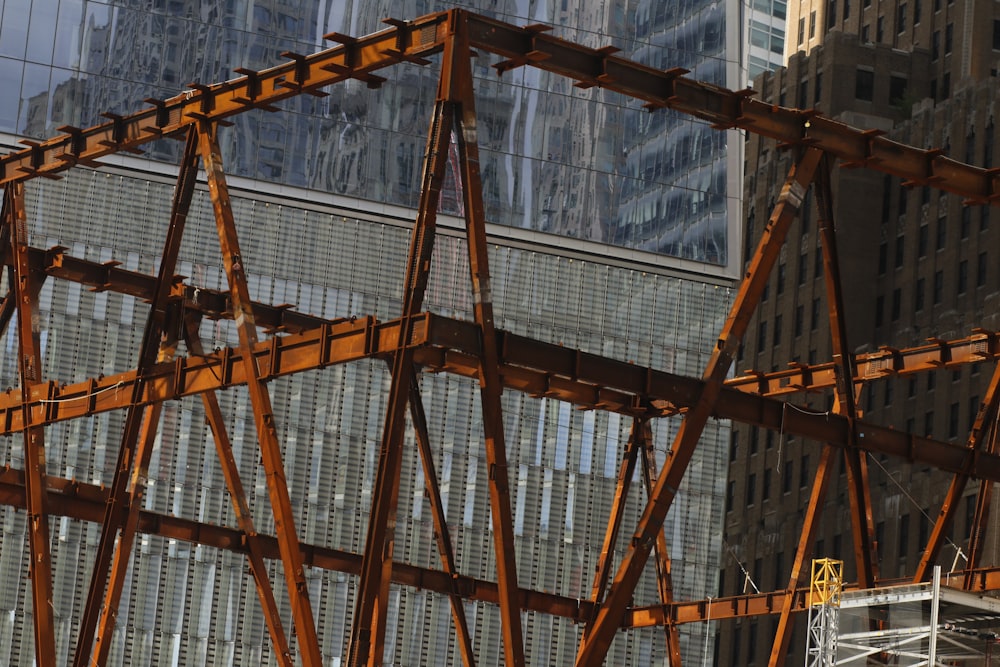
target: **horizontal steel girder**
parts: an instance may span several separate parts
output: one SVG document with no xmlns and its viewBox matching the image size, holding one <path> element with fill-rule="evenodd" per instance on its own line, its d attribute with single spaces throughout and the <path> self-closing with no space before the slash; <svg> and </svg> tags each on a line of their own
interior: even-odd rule
<svg viewBox="0 0 1000 667">
<path fill-rule="evenodd" d="M 635 628 L 661 626 L 669 622 L 680 624 L 754 616 L 778 614 L 785 591 L 690 601 L 676 601 L 672 604 L 632 608 L 624 616 L 622 626 Z M 148 511 L 140 510 L 139 531 L 145 534 L 242 553 L 247 551 L 244 534 L 238 529 Z M 393 583 L 448 595 L 456 591 L 465 599 L 496 604 L 498 600 L 496 583 L 463 575 L 397 562 L 393 569 Z M 48 501 L 50 514 L 91 522 L 100 522 L 108 491 L 100 486 L 52 476 L 48 476 Z M 592 601 L 521 588 L 521 608 L 584 622 L 592 610 Z M 356 575 L 360 572 L 362 555 L 302 542 L 303 561 L 309 566 Z M 12 468 L 0 469 L 0 503 L 23 509 L 25 503 L 23 471 Z M 985 568 L 972 571 L 973 591 L 1000 590 L 1000 568 Z M 274 560 L 279 557 L 277 541 L 273 536 L 258 534 L 254 538 L 262 556 Z M 808 588 L 795 590 L 794 611 L 804 611 Z"/>
<path fill-rule="evenodd" d="M 586 408 L 655 416 L 687 409 L 700 395 L 702 380 L 656 370 L 504 332 L 498 332 L 503 386 L 537 396 L 551 397 Z M 267 379 L 365 358 L 383 357 L 395 350 L 401 321 L 379 322 L 370 316 L 353 321 L 333 323 L 297 334 L 271 338 L 253 348 L 262 376 Z M 848 420 L 840 415 L 806 409 L 774 399 L 724 388 L 714 416 L 844 447 L 848 444 Z M 1000 481 L 1000 455 L 968 450 L 966 446 L 933 440 L 869 423 L 857 422 L 857 446 L 862 450 L 885 454 L 990 481 Z M 72 384 L 43 383 L 32 389 L 31 425 L 41 425 L 128 406 L 136 372 L 131 371 Z M 141 402 L 148 403 L 185 397 L 246 382 L 239 352 L 227 347 L 209 356 L 178 358 L 174 363 L 158 364 L 149 372 Z M 417 319 L 409 345 L 416 347 L 414 361 L 428 371 L 478 377 L 480 341 L 478 328 L 471 323 L 425 313 Z M 23 429 L 21 399 L 12 392 L 0 396 L 0 435 Z"/>
<path fill-rule="evenodd" d="M 593 49 L 551 36 L 537 26 L 519 27 L 460 10 L 424 16 L 409 22 L 391 21 L 394 27 L 366 37 L 327 36 L 342 45 L 307 56 L 288 53 L 290 62 L 258 72 L 239 71 L 242 76 L 212 85 L 191 84 L 192 89 L 128 116 L 110 116 L 111 121 L 86 129 L 63 127 L 66 133 L 42 142 L 30 142 L 28 147 L 0 159 L 0 184 L 42 176 L 53 176 L 77 163 L 90 164 L 100 157 L 123 151 L 135 151 L 142 145 L 166 135 L 173 135 L 199 120 L 222 120 L 252 108 L 275 109 L 274 104 L 298 94 L 323 95 L 322 88 L 353 78 L 375 87 L 383 80 L 371 73 L 405 60 L 425 64 L 425 57 L 438 53 L 454 30 L 453 21 L 467 21 L 472 48 L 508 59 L 495 65 L 499 73 L 519 66 L 531 66 L 576 80 L 579 87 L 602 87 L 645 102 L 650 109 L 671 108 L 725 128 L 740 128 L 790 145 L 805 143 L 841 159 L 846 166 L 863 166 L 966 197 L 973 203 L 994 203 L 1000 194 L 1000 174 L 948 158 L 936 149 L 920 149 L 884 138 L 878 131 L 857 129 L 823 116 L 815 111 L 786 108 L 751 99 L 752 91 L 734 91 L 684 77 L 682 69 L 662 71 L 613 55 L 615 48 Z"/>
<path fill-rule="evenodd" d="M 899 349 L 884 347 L 874 352 L 854 355 L 855 383 L 865 382 L 998 359 L 1000 355 L 1000 333 L 976 329 L 969 337 L 952 340 L 929 339 L 926 345 Z M 156 278 L 148 274 L 121 268 L 117 262 L 100 263 L 65 254 L 65 247 L 57 246 L 49 249 L 28 248 L 31 266 L 51 276 L 86 285 L 94 291 L 110 291 L 146 300 L 152 300 Z M 725 382 L 727 386 L 744 392 L 775 396 L 828 389 L 835 385 L 833 361 L 809 365 L 796 362 L 783 370 L 768 372 L 747 371 Z M 211 319 L 232 319 L 231 299 L 227 291 L 184 284 L 185 276 L 174 277 L 173 293 L 177 299 L 182 299 L 185 310 L 198 312 Z M 266 331 L 296 333 L 344 320 L 329 320 L 290 309 L 290 305 L 273 305 L 254 301 L 253 308 L 257 325 Z M 2 255 L 4 264 L 11 265 L 9 252 L 5 250 Z"/>
</svg>

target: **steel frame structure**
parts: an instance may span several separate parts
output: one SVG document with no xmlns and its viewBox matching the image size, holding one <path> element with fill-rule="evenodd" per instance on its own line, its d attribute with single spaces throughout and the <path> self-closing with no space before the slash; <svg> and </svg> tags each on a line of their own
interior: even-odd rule
<svg viewBox="0 0 1000 667">
<path fill-rule="evenodd" d="M 981 480 L 975 536 L 985 528 L 991 484 L 1000 480 L 1000 459 L 985 431 L 996 415 L 1000 373 L 997 369 L 966 445 L 954 445 L 866 423 L 856 416 L 856 394 L 865 383 L 885 377 L 999 358 L 999 334 L 978 330 L 965 339 L 854 356 L 847 353 L 830 184 L 834 159 L 843 167 L 866 167 L 961 195 L 972 203 L 993 205 L 1000 196 L 1000 175 L 804 111 L 766 105 L 750 96 L 686 78 L 683 70 L 661 71 L 552 36 L 544 26 L 517 27 L 458 9 L 406 21 L 386 20 L 392 27 L 367 37 L 326 36 L 340 45 L 308 56 L 288 53 L 288 63 L 212 85 L 191 84 L 191 91 L 87 129 L 64 127 L 61 135 L 0 158 L 0 183 L 4 190 L 0 244 L 12 287 L 0 307 L 2 327 L 17 313 L 21 391 L 0 396 L 0 433 L 23 435 L 26 468 L 0 471 L 0 502 L 27 510 L 36 655 L 40 664 L 52 664 L 53 619 L 46 611 L 52 598 L 48 517 L 63 516 L 102 523 L 101 541 L 76 646 L 75 665 L 105 664 L 134 535 L 149 533 L 245 553 L 279 662 L 319 665 L 320 653 L 303 567 L 309 565 L 359 576 L 349 653 L 351 666 L 381 664 L 390 583 L 435 590 L 450 597 L 461 658 L 470 667 L 476 663 L 462 600 L 484 600 L 500 606 L 505 665 L 525 665 L 520 613 L 527 610 L 567 617 L 584 625 L 577 665 L 599 666 L 620 629 L 662 625 L 670 663 L 680 665 L 677 625 L 761 614 L 780 615 L 770 665 L 781 664 L 790 638 L 792 614 L 805 610 L 802 581 L 835 455 L 845 456 L 860 586 L 879 582 L 864 452 L 877 452 L 924 463 L 955 475 L 914 581 L 926 579 L 968 480 Z M 476 134 L 474 83 L 469 60 L 475 50 L 496 54 L 498 75 L 518 66 L 534 67 L 640 99 L 651 111 L 672 108 L 724 128 L 740 128 L 776 139 L 797 155 L 702 378 L 683 377 L 502 332 L 494 324 Z M 325 88 L 351 78 L 377 88 L 384 80 L 374 72 L 405 60 L 424 65 L 441 53 L 440 81 L 428 137 L 420 203 L 411 240 L 400 319 L 323 320 L 279 306 L 251 302 L 216 131 L 226 118 L 250 109 L 276 110 L 274 104 L 297 94 L 326 95 Z M 825 443 L 787 589 L 731 599 L 674 600 L 668 546 L 661 527 L 707 420 L 728 418 Z M 505 388 L 555 398 L 586 408 L 618 412 L 634 419 L 590 599 L 577 599 L 518 587 L 500 395 Z M 356 554 L 299 541 L 293 519 L 267 383 L 274 377 L 369 358 L 384 359 L 392 375 L 365 552 Z M 186 140 L 159 272 L 150 276 L 28 245 L 24 208 L 24 184 L 165 137 Z M 736 353 L 807 188 L 816 186 L 835 358 L 829 363 L 727 378 Z M 458 572 L 438 489 L 416 377 L 419 372 L 448 372 L 476 379 L 480 387 L 497 571 L 496 582 L 473 579 Z M 142 298 L 151 304 L 135 369 L 70 385 L 42 379 L 35 314 L 40 283 L 51 276 Z M 164 401 L 198 394 L 204 403 L 239 526 L 224 527 L 143 511 L 144 472 Z M 475 318 L 466 323 L 421 311 L 433 254 L 438 202 L 451 141 L 457 144 Z M 43 430 L 47 424 L 116 409 L 127 410 L 114 481 L 106 488 L 46 475 Z M 442 563 L 441 571 L 393 561 L 394 525 L 407 409 L 416 435 Z M 248 386 L 275 524 L 275 536 L 260 535 L 254 527 L 215 393 L 241 383 Z M 188 284 L 173 273 L 199 165 L 206 173 L 229 290 L 220 292 Z M 616 572 L 611 558 L 635 466 L 641 466 L 647 504 Z M 235 319 L 240 345 L 205 355 L 197 332 L 201 317 Z M 681 413 L 682 425 L 663 468 L 656 471 L 648 434 L 650 420 Z M 837 408 L 827 416 L 785 409 L 790 394 L 834 388 Z M 263 560 L 281 560 L 295 626 L 283 628 Z M 654 551 L 661 604 L 633 607 L 632 590 Z M 962 584 L 969 590 L 1000 590 L 1000 571 L 976 569 L 975 546 Z M 178 337 L 183 337 L 189 356 L 177 356 Z"/>
</svg>

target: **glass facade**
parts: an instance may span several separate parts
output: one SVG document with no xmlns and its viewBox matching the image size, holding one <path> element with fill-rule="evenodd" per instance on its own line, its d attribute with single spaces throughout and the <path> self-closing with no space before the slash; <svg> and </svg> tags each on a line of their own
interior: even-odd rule
<svg viewBox="0 0 1000 667">
<path fill-rule="evenodd" d="M 729 237 L 735 235 L 739 191 L 731 181 L 742 165 L 738 136 L 672 112 L 646 113 L 637 102 L 597 89 L 582 91 L 563 78 L 522 67 L 498 80 L 485 54 L 477 62 L 484 190 L 491 222 L 645 250 L 704 263 L 705 270 L 730 271 Z M 0 86 L 15 93 L 0 98 L 0 131 L 35 137 L 49 137 L 64 125 L 85 127 L 102 121 L 101 112 L 129 113 L 145 105 L 144 99 L 175 96 L 190 83 L 232 79 L 235 67 L 262 69 L 283 60 L 283 52 L 308 53 L 330 46 L 321 36 L 332 31 L 358 36 L 379 31 L 387 8 L 373 1 L 289 0 L 0 0 Z M 420 163 L 437 70 L 402 64 L 388 71 L 389 83 L 374 92 L 358 81 L 343 84 L 328 98 L 297 97 L 284 103 L 283 114 L 242 113 L 227 138 L 232 173 L 393 204 L 414 205 L 418 197 Z M 556 25 L 558 35 L 594 47 L 614 45 L 626 56 L 659 68 L 684 67 L 700 80 L 740 88 L 739 63 L 730 59 L 727 32 L 739 29 L 725 18 L 739 3 L 716 0 L 605 2 L 595 1 L 454 3 L 411 0 L 392 4 L 395 18 L 411 18 L 460 4 L 516 24 L 539 22 Z M 150 151 L 153 157 L 171 158 L 176 147 L 164 145 Z"/>
<path fill-rule="evenodd" d="M 674 113 L 647 113 L 632 101 L 525 68 L 496 78 L 485 55 L 476 64 L 482 170 L 488 220 L 500 226 L 558 235 L 537 248 L 511 240 L 490 248 L 498 326 L 512 331 L 661 369 L 699 376 L 725 317 L 732 293 L 717 280 L 678 279 L 670 258 L 688 259 L 709 274 L 730 275 L 737 203 L 730 135 Z M 280 114 L 243 113 L 224 135 L 223 153 L 229 174 L 277 184 L 272 188 L 244 179 L 234 206 L 254 298 L 323 316 L 398 316 L 408 228 L 365 210 L 414 206 L 437 69 L 399 64 L 379 91 L 345 82 L 326 98 L 294 97 Z M 381 29 L 382 4 L 320 0 L 0 0 L 0 84 L 14 93 L 0 97 L 0 131 L 31 138 L 101 122 L 100 111 L 133 112 L 148 97 L 170 97 L 192 82 L 230 79 L 235 67 L 262 68 L 283 60 L 281 52 L 309 53 L 325 46 L 324 33 L 367 34 Z M 580 411 L 565 403 L 506 392 L 504 398 L 520 585 L 576 597 L 588 596 L 630 423 L 617 415 Z M 300 539 L 358 553 L 364 545 L 388 376 L 384 365 L 372 361 L 301 374 L 270 383 Z M 149 536 L 139 536 L 114 639 L 111 664 L 268 664 L 274 661 L 254 588 L 241 555 Z M 67 246 L 68 253 L 152 273 L 162 245 L 173 180 L 155 175 L 78 169 L 60 181 L 28 184 L 31 244 Z M 486 12 L 513 23 L 543 22 L 559 26 L 558 35 L 593 46 L 616 45 L 628 56 L 658 67 L 684 66 L 697 78 L 731 86 L 737 66 L 729 60 L 732 8 L 703 0 L 673 4 L 562 2 L 496 2 Z M 462 574 L 496 579 L 477 390 L 467 379 L 428 374 L 421 381 L 442 492 Z M 45 377 L 70 382 L 134 367 L 147 308 L 133 299 L 50 279 L 42 293 Z M 220 524 L 236 525 L 200 401 L 167 403 L 149 474 L 148 509 Z M 712 422 L 666 523 L 677 597 L 714 595 L 719 565 L 728 425 Z M 385 663 L 397 665 L 458 664 L 447 598 L 424 591 L 394 587 Z M 0 506 L 0 664 L 31 664 L 32 645 L 24 513 Z M 109 484 L 124 415 L 108 413 L 47 428 L 49 474 Z M 62 661 L 72 652 L 97 541 L 96 525 L 52 520 L 58 651 Z M 397 559 L 439 568 L 420 465 L 408 443 L 397 524 Z M 307 575 L 324 658 L 339 666 L 349 637 L 355 578 L 312 568 Z M 219 394 L 258 531 L 274 530 L 248 402 L 242 388 Z M 464 240 L 444 233 L 438 242 L 426 307 L 441 314 L 471 318 Z M 180 273 L 206 287 L 225 287 L 210 207 L 200 192 L 186 232 Z M 529 612 L 524 617 L 528 664 L 572 664 L 581 627 Z M 666 664 L 661 630 L 624 633 L 613 644 L 608 665 Z M 498 609 L 489 604 L 466 604 L 479 665 L 501 662 Z M 606 260 L 554 248 L 590 241 L 636 251 L 634 261 Z M 684 660 L 700 665 L 711 646 L 701 625 L 682 627 Z M 0 382 L 16 387 L 16 339 L 11 332 L 0 341 Z M 211 321 L 201 328 L 206 348 L 236 344 L 231 323 Z M 454 5 L 407 1 L 393 5 L 392 15 L 405 19 Z M 678 424 L 666 418 L 653 425 L 661 464 Z M 310 188 L 356 203 L 354 213 L 315 204 Z M 652 566 L 635 592 L 637 605 L 658 602 Z M 2 463 L 23 468 L 20 437 L 2 441 Z M 279 563 L 270 572 L 287 628 L 291 624 Z M 453 184 L 442 194 L 442 209 L 457 212 L 459 196 Z M 175 144 L 151 145 L 150 158 L 175 159 Z M 635 491 L 624 526 L 633 526 L 645 501 Z"/>
</svg>

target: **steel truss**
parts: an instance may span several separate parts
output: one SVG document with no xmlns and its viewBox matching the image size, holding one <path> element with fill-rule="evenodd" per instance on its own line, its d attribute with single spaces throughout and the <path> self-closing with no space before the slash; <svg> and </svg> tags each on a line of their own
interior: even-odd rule
<svg viewBox="0 0 1000 667">
<path fill-rule="evenodd" d="M 0 395 L 0 432 L 24 438 L 25 470 L 0 470 L 0 502 L 27 510 L 37 660 L 51 665 L 54 641 L 48 517 L 61 516 L 102 523 L 101 541 L 76 646 L 75 665 L 105 664 L 134 535 L 153 534 L 245 553 L 279 662 L 319 665 L 320 651 L 303 569 L 306 565 L 357 574 L 359 583 L 349 651 L 350 666 L 381 664 L 390 582 L 448 595 L 464 665 L 476 664 L 462 600 L 490 601 L 500 607 L 506 665 L 525 664 L 519 613 L 530 609 L 584 623 L 577 665 L 602 665 L 613 638 L 624 628 L 663 626 L 670 664 L 679 665 L 678 624 L 764 614 L 780 615 L 771 664 L 781 664 L 790 637 L 791 615 L 805 609 L 805 590 L 800 587 L 835 455 L 845 456 L 860 584 L 879 582 L 864 452 L 878 452 L 936 467 L 956 475 L 914 579 L 926 579 L 968 480 L 981 481 L 973 545 L 981 543 L 992 483 L 1000 481 L 1000 458 L 985 433 L 997 410 L 999 369 L 965 446 L 939 442 L 860 421 L 854 403 L 860 386 L 879 378 L 998 359 L 1000 336 L 977 330 L 966 339 L 851 356 L 845 334 L 830 189 L 831 163 L 873 169 L 993 205 L 1000 194 L 1000 175 L 824 118 L 816 113 L 767 105 L 741 93 L 686 78 L 682 70 L 660 71 L 617 57 L 612 49 L 590 49 L 549 35 L 545 26 L 517 27 L 458 9 L 409 21 L 388 20 L 391 28 L 366 37 L 326 36 L 340 45 L 312 55 L 287 54 L 288 63 L 212 85 L 191 84 L 191 91 L 88 129 L 72 128 L 0 159 L 0 184 L 4 189 L 0 246 L 12 288 L 0 307 L 0 327 L 17 314 L 21 392 Z M 518 66 L 535 67 L 644 101 L 651 112 L 672 108 L 725 128 L 740 128 L 778 140 L 796 153 L 796 159 L 701 379 L 684 377 L 505 333 L 493 321 L 470 57 L 475 50 L 496 54 L 498 75 Z M 374 72 L 403 61 L 425 64 L 441 53 L 440 82 L 427 143 L 420 204 L 411 239 L 401 318 L 383 323 L 371 317 L 330 321 L 251 300 L 215 130 L 226 118 L 250 109 L 276 110 L 274 104 L 298 94 L 325 95 L 324 88 L 352 78 L 375 88 L 385 80 Z M 709 418 L 729 419 L 825 442 L 788 588 L 734 599 L 674 600 L 670 558 L 662 524 Z M 590 598 L 578 599 L 518 587 L 500 395 L 505 388 L 566 401 L 585 408 L 619 412 L 634 420 Z M 267 382 L 279 376 L 369 358 L 385 359 L 392 373 L 365 552 L 356 554 L 300 542 L 294 525 Z M 158 274 L 154 277 L 28 245 L 24 211 L 24 184 L 165 137 L 187 140 Z M 808 187 L 816 186 L 835 354 L 832 362 L 727 379 L 734 357 Z M 442 507 L 416 376 L 420 372 L 448 372 L 475 379 L 480 386 L 498 581 L 473 579 L 458 572 Z M 43 380 L 35 325 L 38 291 L 46 278 L 64 279 L 145 299 L 152 305 L 134 370 L 71 384 Z M 239 526 L 223 527 L 142 510 L 145 472 L 163 401 L 196 394 L 204 403 Z M 452 141 L 456 143 L 476 318 L 468 323 L 421 312 L 433 254 L 438 198 Z M 45 472 L 43 426 L 110 410 L 127 410 L 114 479 L 108 489 L 52 476 Z M 443 569 L 436 571 L 393 560 L 394 527 L 407 409 L 416 434 Z M 248 386 L 277 534 L 261 536 L 254 527 L 215 393 L 240 384 Z M 229 290 L 220 292 L 188 284 L 173 272 L 199 164 L 206 172 Z M 647 504 L 616 573 L 611 558 L 635 466 L 640 465 Z M 201 317 L 235 319 L 240 345 L 205 354 L 197 333 Z M 657 471 L 648 434 L 650 420 L 683 413 L 682 425 L 663 468 Z M 788 395 L 829 388 L 836 392 L 836 409 L 827 416 L 785 408 Z M 661 604 L 635 608 L 631 593 L 654 551 Z M 294 625 L 283 627 L 263 560 L 281 561 Z M 963 586 L 970 590 L 1000 590 L 1000 571 L 975 569 L 975 545 Z M 189 355 L 176 355 L 182 337 Z"/>
</svg>

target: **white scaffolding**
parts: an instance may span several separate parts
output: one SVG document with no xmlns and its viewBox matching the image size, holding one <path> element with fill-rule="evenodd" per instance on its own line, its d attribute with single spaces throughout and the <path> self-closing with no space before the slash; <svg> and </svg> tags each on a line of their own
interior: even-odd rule
<svg viewBox="0 0 1000 667">
<path fill-rule="evenodd" d="M 839 631 L 836 635 L 836 662 L 807 662 L 807 665 L 865 665 L 868 657 L 877 655 L 890 664 L 909 667 L 932 666 L 990 667 L 1000 632 L 1000 600 L 952 588 L 941 583 L 940 567 L 935 567 L 932 582 L 860 590 L 843 593 L 840 600 Z M 1000 654 L 995 664 L 1000 667 Z"/>
</svg>

